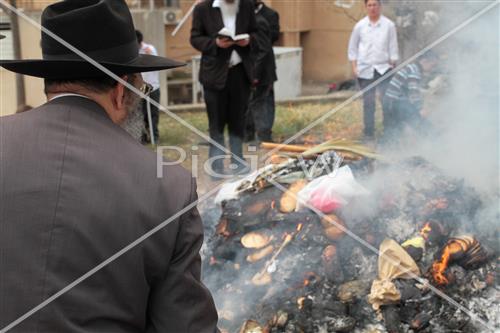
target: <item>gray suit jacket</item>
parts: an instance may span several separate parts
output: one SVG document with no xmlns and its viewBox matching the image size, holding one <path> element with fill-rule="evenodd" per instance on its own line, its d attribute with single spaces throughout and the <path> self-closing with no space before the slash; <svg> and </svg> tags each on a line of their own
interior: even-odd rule
<svg viewBox="0 0 500 333">
<path fill-rule="evenodd" d="M 156 155 L 136 142 L 121 128 L 113 123 L 99 105 L 81 97 L 61 97 L 28 112 L 0 119 L 0 329 L 5 326 L 195 200 L 196 196 L 195 183 L 189 173 L 179 167 L 164 167 L 164 178 L 157 178 Z M 200 249 L 203 239 L 202 225 L 197 209 L 192 209 L 166 227 L 16 327 L 13 332 L 210 332 L 216 331 L 217 316 L 211 295 L 200 281 Z"/>
</svg>

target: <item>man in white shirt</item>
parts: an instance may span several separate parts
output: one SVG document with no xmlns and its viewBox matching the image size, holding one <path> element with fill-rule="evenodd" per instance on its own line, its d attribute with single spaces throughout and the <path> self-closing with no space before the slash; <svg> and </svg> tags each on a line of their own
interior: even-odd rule
<svg viewBox="0 0 500 333">
<path fill-rule="evenodd" d="M 152 90 L 149 96 L 151 99 L 158 103 L 160 102 L 160 84 L 159 71 L 155 71 L 149 72 L 142 73 L 143 80 L 152 86 Z M 151 44 L 145 43 L 143 40 L 143 35 L 140 30 L 136 30 L 136 34 L 139 45 L 139 53 L 144 54 L 157 56 L 158 54 L 156 48 Z M 159 111 L 158 107 L 153 104 L 150 104 L 150 108 L 151 114 L 154 142 L 158 144 L 159 136 L 158 126 L 159 120 Z M 149 120 L 147 112 L 147 100 L 142 100 L 142 112 L 144 116 L 144 120 L 145 126 L 148 134 L 150 133 L 149 128 Z M 142 138 L 143 143 L 152 142 L 152 140 L 148 140 L 147 136 Z"/>
<path fill-rule="evenodd" d="M 354 74 L 357 78 L 361 89 L 363 89 L 378 79 L 391 70 L 399 59 L 396 29 L 395 24 L 390 20 L 381 14 L 381 5 L 380 0 L 365 0 L 367 15 L 355 25 L 349 42 L 348 57 L 351 63 Z M 375 99 L 376 89 L 372 88 L 363 95 L 364 113 L 364 134 L 365 138 L 374 138 L 374 132 Z M 389 79 L 387 78 L 377 86 L 381 99 L 384 94 Z"/>
</svg>

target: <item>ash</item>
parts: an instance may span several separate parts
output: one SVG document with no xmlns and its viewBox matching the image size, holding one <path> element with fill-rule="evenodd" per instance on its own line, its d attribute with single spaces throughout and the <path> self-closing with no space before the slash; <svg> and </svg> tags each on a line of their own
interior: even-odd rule
<svg viewBox="0 0 500 333">
<path fill-rule="evenodd" d="M 423 226 L 430 222 L 439 227 L 429 239 L 422 257 L 417 263 L 424 278 L 430 279 L 429 270 L 448 238 L 467 232 L 474 235 L 488 251 L 488 260 L 473 269 L 451 264 L 446 270 L 450 283 L 438 288 L 477 316 L 472 318 L 430 291 L 417 289 L 415 280 L 410 280 L 397 285 L 403 290 L 400 302 L 381 312 L 376 312 L 367 301 L 373 279 L 378 278 L 377 254 L 342 232 L 335 237 L 326 234 L 320 217 L 308 210 L 281 214 L 278 204 L 283 193 L 274 187 L 269 187 L 257 193 L 245 193 L 237 199 L 224 202 L 221 209 L 210 205 L 199 207 L 206 225 L 207 242 L 204 251 L 204 281 L 212 292 L 219 310 L 219 328 L 224 332 L 318 333 L 329 332 L 426 332 L 489 332 L 482 322 L 494 329 L 500 328 L 500 291 L 498 283 L 498 212 L 483 214 L 484 200 L 474 189 L 466 186 L 462 180 L 450 178 L 421 158 L 413 158 L 392 166 L 361 163 L 351 165 L 356 177 L 372 193 L 369 197 L 355 200 L 334 213 L 349 229 L 377 250 L 384 238 L 391 238 L 399 243 L 418 235 Z M 242 237 L 251 232 L 264 235 L 273 251 L 258 260 L 249 261 L 249 257 L 259 250 L 242 246 Z M 292 239 L 286 244 L 286 234 Z M 495 228 L 484 228 L 493 224 Z"/>
</svg>

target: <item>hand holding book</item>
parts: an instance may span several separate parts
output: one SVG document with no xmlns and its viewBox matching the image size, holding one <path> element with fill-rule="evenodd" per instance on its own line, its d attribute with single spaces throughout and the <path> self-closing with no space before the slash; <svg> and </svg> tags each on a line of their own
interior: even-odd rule
<svg viewBox="0 0 500 333">
<path fill-rule="evenodd" d="M 220 48 L 221 48 L 225 49 L 230 47 L 234 45 L 234 42 L 231 40 L 227 38 L 216 37 L 216 45 Z"/>
<path fill-rule="evenodd" d="M 227 39 L 233 42 L 237 42 L 250 39 L 250 35 L 245 33 L 246 34 L 240 34 L 236 35 L 232 34 L 230 30 L 228 28 L 224 27 L 218 32 L 218 36 L 216 37 L 223 39 Z"/>
</svg>

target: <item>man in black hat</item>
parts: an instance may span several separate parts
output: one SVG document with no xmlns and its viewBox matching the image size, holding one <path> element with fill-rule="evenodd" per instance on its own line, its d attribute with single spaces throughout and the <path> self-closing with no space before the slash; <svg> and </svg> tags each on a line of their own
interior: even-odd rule
<svg viewBox="0 0 500 333">
<path fill-rule="evenodd" d="M 208 115 L 210 138 L 224 147 L 224 128 L 228 125 L 230 149 L 232 154 L 232 166 L 238 171 L 244 170 L 242 146 L 245 128 L 245 112 L 249 98 L 253 65 L 250 50 L 255 41 L 257 28 L 255 18 L 253 2 L 249 0 L 206 0 L 197 5 L 193 13 L 191 36 L 190 40 L 193 47 L 202 53 L 199 78 L 204 90 L 204 96 Z M 224 151 L 211 144 L 209 153 L 212 169 L 218 174 L 223 173 L 224 168 L 223 163 Z M 223 28 L 233 35 L 241 35 L 248 34 L 247 38 L 236 41 L 219 35 Z"/>
<path fill-rule="evenodd" d="M 193 203 L 196 199 L 196 186 L 190 174 L 181 168 L 172 166 L 157 169 L 157 156 L 134 140 L 120 125 L 141 99 L 126 86 L 148 93 L 140 73 L 176 67 L 183 64 L 165 58 L 139 54 L 132 18 L 124 0 L 66 0 L 46 7 L 42 15 L 42 26 L 55 35 L 42 34 L 43 60 L 1 60 L 0 65 L 15 72 L 44 78 L 48 102 L 32 111 L 1 118 L 0 201 L 0 328 L 26 332 L 216 332 L 217 315 L 211 295 L 200 281 L 200 260 L 199 251 L 203 241 L 203 227 L 198 213 Z M 31 310 L 82 276 L 87 278 L 36 311 Z M 120 83 L 105 75 L 94 65 L 83 59 L 85 54 L 107 70 L 120 78 Z M 104 266 L 97 266 L 131 244 L 135 245 Z M 151 230 L 158 231 L 141 242 L 133 243 Z M 96 267 L 103 268 L 89 275 L 84 275 Z M 162 222 L 169 220 L 169 224 L 162 229 Z"/>
</svg>

